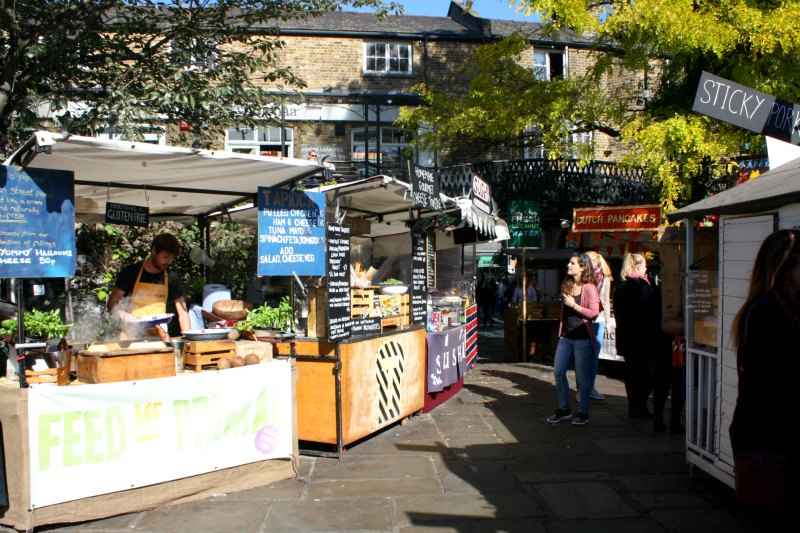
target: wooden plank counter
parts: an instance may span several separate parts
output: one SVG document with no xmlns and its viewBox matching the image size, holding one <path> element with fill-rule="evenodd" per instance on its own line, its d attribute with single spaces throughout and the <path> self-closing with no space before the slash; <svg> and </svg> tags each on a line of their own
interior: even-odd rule
<svg viewBox="0 0 800 533">
<path fill-rule="evenodd" d="M 425 378 L 426 336 L 424 328 L 413 328 L 384 333 L 378 336 L 355 338 L 340 342 L 343 445 L 350 444 L 422 409 L 425 396 Z M 336 430 L 336 383 L 335 378 L 336 352 L 334 344 L 322 340 L 300 339 L 295 342 L 297 379 L 296 404 L 299 440 L 337 445 Z M 289 342 L 276 343 L 276 356 L 289 356 L 291 349 Z"/>
</svg>

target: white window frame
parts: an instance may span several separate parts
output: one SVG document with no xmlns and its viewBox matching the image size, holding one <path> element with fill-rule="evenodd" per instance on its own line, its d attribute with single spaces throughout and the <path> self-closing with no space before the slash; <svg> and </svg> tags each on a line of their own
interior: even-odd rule
<svg viewBox="0 0 800 533">
<path fill-rule="evenodd" d="M 413 74 L 413 48 L 410 43 L 396 42 L 367 41 L 363 43 L 363 54 L 362 73 L 369 75 L 404 76 Z M 408 69 L 404 71 L 394 71 L 390 70 L 391 46 L 404 47 L 408 50 Z M 385 45 L 384 57 L 385 67 L 383 70 L 372 70 L 368 69 L 368 48 L 373 45 Z"/>
<path fill-rule="evenodd" d="M 277 129 L 279 134 L 280 126 L 263 126 L 247 127 L 243 126 L 238 128 L 225 128 L 225 151 L 241 153 L 248 153 L 254 155 L 259 155 L 261 145 L 271 145 L 280 146 L 280 138 L 275 142 L 259 140 L 260 134 L 260 130 L 264 128 L 272 128 Z M 243 140 L 231 140 L 229 134 L 229 129 L 244 129 L 253 130 L 253 139 Z M 294 139 L 294 132 L 292 127 L 283 127 L 289 133 L 286 137 L 286 141 L 284 145 L 286 148 L 287 157 L 293 157 Z"/>
<path fill-rule="evenodd" d="M 547 48 L 533 49 L 533 74 L 535 78 L 541 81 L 550 81 L 552 80 L 550 55 L 554 53 L 560 54 L 562 58 L 562 75 L 561 79 L 566 79 L 568 66 L 567 61 L 567 49 L 555 49 Z M 537 76 L 537 68 L 544 68 L 546 77 L 543 79 Z M 544 63 L 537 63 L 537 54 L 544 54 Z"/>
</svg>

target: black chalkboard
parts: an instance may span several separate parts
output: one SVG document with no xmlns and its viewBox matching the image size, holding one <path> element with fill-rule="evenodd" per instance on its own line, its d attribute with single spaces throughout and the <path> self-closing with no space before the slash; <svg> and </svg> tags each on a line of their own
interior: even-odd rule
<svg viewBox="0 0 800 533">
<path fill-rule="evenodd" d="M 416 232 L 412 232 L 412 252 L 411 307 L 412 323 L 417 324 L 426 324 L 427 302 L 427 260 L 426 237 L 424 233 Z"/>
<path fill-rule="evenodd" d="M 142 206 L 107 202 L 106 206 L 105 223 L 128 226 L 149 227 L 149 211 L 148 207 Z"/>
<path fill-rule="evenodd" d="M 360 317 L 362 318 L 353 319 L 351 329 L 352 336 L 376 334 L 381 334 L 381 317 Z"/>
<path fill-rule="evenodd" d="M 420 208 L 440 210 L 442 206 L 440 195 L 440 188 L 435 169 L 415 166 L 411 177 L 412 193 L 415 206 Z"/>
<path fill-rule="evenodd" d="M 328 305 L 328 340 L 337 340 L 348 338 L 351 333 L 351 303 L 350 280 L 350 228 L 328 223 L 327 228 L 327 245 L 326 249 L 327 271 Z"/>
</svg>

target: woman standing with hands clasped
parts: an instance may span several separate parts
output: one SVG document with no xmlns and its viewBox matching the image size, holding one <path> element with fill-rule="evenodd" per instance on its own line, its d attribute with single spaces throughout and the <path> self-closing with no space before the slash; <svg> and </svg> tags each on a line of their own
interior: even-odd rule
<svg viewBox="0 0 800 533">
<path fill-rule="evenodd" d="M 594 277 L 593 265 L 586 254 L 576 254 L 571 257 L 567 267 L 567 275 L 561 287 L 563 305 L 561 315 L 560 336 L 556 352 L 554 369 L 558 404 L 558 408 L 546 421 L 551 424 L 572 420 L 572 425 L 586 425 L 589 420 L 590 393 L 593 387 L 592 378 L 594 371 L 594 354 L 592 322 L 599 313 L 599 296 Z M 574 360 L 579 391 L 579 400 L 578 413 L 573 417 L 569 407 L 570 390 L 566 374 Z"/>
</svg>

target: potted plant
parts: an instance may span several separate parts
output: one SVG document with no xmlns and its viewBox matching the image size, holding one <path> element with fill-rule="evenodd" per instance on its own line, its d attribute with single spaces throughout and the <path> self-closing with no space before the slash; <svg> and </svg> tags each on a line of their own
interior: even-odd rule
<svg viewBox="0 0 800 533">
<path fill-rule="evenodd" d="M 24 314 L 24 328 L 27 342 L 44 342 L 51 345 L 58 346 L 69 330 L 72 325 L 64 324 L 57 310 L 45 311 L 41 311 L 34 309 Z M 5 320 L 0 323 L 0 336 L 5 341 L 10 343 L 16 339 L 17 333 L 17 319 L 14 318 Z"/>
<path fill-rule="evenodd" d="M 272 307 L 266 304 L 249 311 L 246 318 L 235 325 L 239 332 L 255 338 L 262 337 L 273 337 L 285 332 L 291 332 L 292 308 L 288 297 L 283 297 L 277 307 Z"/>
</svg>

